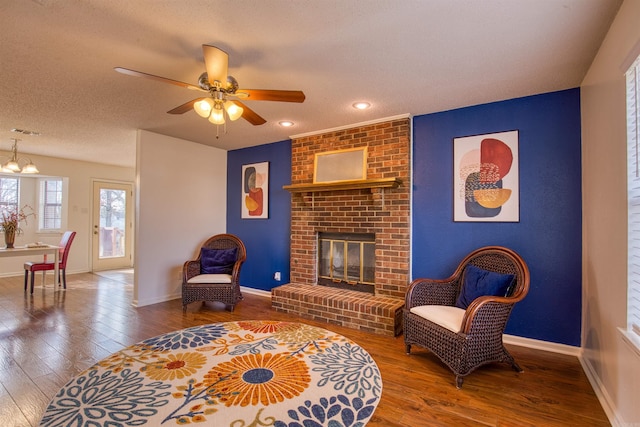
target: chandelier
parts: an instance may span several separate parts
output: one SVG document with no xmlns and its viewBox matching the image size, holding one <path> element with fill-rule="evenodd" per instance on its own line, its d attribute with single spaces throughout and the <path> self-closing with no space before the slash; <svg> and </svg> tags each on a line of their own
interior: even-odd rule
<svg viewBox="0 0 640 427">
<path fill-rule="evenodd" d="M 39 171 L 33 162 L 28 158 L 19 158 L 18 155 L 17 142 L 18 144 L 19 139 L 12 138 L 13 143 L 11 150 L 11 157 L 7 161 L 2 163 L 0 167 L 0 172 L 7 173 L 39 174 Z"/>
</svg>

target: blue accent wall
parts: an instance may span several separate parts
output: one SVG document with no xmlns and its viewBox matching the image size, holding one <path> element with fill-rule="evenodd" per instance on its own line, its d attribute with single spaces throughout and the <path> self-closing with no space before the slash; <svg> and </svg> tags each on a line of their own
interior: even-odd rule
<svg viewBox="0 0 640 427">
<path fill-rule="evenodd" d="M 472 250 L 487 245 L 499 245 L 511 248 L 520 254 L 528 264 L 531 275 L 531 288 L 526 298 L 515 307 L 506 330 L 508 334 L 575 346 L 580 346 L 582 282 L 581 257 L 582 240 L 581 187 L 581 147 L 580 92 L 579 88 L 414 117 L 413 198 L 412 277 L 446 278 L 452 273 L 461 259 Z M 510 130 L 519 130 L 520 221 L 516 223 L 453 222 L 453 138 Z"/>
<path fill-rule="evenodd" d="M 413 123 L 412 277 L 444 278 L 449 276 L 463 257 L 476 248 L 488 245 L 501 245 L 514 249 L 525 259 L 531 271 L 531 287 L 528 296 L 515 307 L 505 333 L 523 337 L 575 346 L 580 346 L 582 285 L 581 260 L 581 153 L 580 92 L 577 88 L 415 117 Z M 227 231 L 237 235 L 246 243 L 248 256 L 239 281 L 243 286 L 267 290 L 289 281 L 290 208 L 291 195 L 281 187 L 291 183 L 291 141 L 284 141 L 228 152 L 228 200 Z M 519 130 L 520 221 L 516 223 L 473 223 L 453 222 L 453 138 L 510 130 Z M 240 219 L 241 202 L 242 165 L 270 161 L 269 219 Z M 282 271 L 282 279 L 279 283 L 272 278 L 275 271 Z"/>
<path fill-rule="evenodd" d="M 272 288 L 289 282 L 290 272 L 289 256 L 290 248 L 290 217 L 291 196 L 289 192 L 282 189 L 283 185 L 291 184 L 291 142 L 290 140 L 243 149 L 229 151 L 227 159 L 227 232 L 236 235 L 242 239 L 247 249 L 247 259 L 242 268 L 239 283 L 244 286 L 268 291 Z M 246 164 L 269 162 L 269 219 L 241 219 L 242 189 L 242 166 Z M 276 271 L 281 272 L 281 281 L 276 281 L 273 276 Z"/>
</svg>

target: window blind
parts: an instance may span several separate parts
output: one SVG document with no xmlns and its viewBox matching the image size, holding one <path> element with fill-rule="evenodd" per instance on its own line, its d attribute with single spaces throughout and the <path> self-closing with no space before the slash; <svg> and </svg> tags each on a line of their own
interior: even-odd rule
<svg viewBox="0 0 640 427">
<path fill-rule="evenodd" d="M 640 55 L 634 62 L 626 73 L 627 91 L 627 134 L 628 184 L 627 188 L 628 192 L 628 307 L 627 316 L 629 329 L 640 336 L 640 163 L 638 159 L 640 151 Z"/>
<path fill-rule="evenodd" d="M 57 230 L 61 229 L 62 217 L 62 179 L 44 179 L 40 181 L 40 198 L 39 202 L 40 224 L 40 230 Z"/>
</svg>

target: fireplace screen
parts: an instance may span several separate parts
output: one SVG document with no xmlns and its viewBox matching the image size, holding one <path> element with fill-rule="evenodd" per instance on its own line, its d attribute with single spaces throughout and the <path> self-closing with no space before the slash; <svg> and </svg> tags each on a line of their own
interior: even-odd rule
<svg viewBox="0 0 640 427">
<path fill-rule="evenodd" d="M 318 243 L 319 248 L 318 273 L 318 284 L 323 285 L 374 293 L 375 275 L 375 236 L 371 234 L 351 233 L 320 233 Z"/>
</svg>

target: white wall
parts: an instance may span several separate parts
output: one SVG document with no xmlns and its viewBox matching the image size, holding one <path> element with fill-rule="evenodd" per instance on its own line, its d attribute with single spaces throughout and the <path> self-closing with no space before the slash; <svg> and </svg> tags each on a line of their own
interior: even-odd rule
<svg viewBox="0 0 640 427">
<path fill-rule="evenodd" d="M 134 262 L 135 266 L 134 305 L 142 306 L 181 297 L 181 276 L 183 263 L 197 256 L 201 244 L 212 235 L 226 232 L 226 181 L 227 151 L 146 131 L 138 131 L 137 150 L 137 163 L 136 240 Z"/>
<path fill-rule="evenodd" d="M 91 246 L 92 236 L 91 232 L 92 180 L 99 179 L 134 183 L 135 179 L 135 169 L 101 164 L 28 154 L 42 174 L 49 176 L 68 177 L 69 181 L 68 196 L 68 218 L 67 229 L 77 231 L 76 236 L 72 245 L 67 266 L 67 273 L 88 272 L 91 268 Z M 20 224 L 25 233 L 16 238 L 16 245 L 23 245 L 30 242 L 41 241 L 52 244 L 58 244 L 62 234 L 37 234 L 37 219 L 29 218 L 27 225 Z M 0 258 L 0 276 L 24 275 L 23 262 L 41 260 L 43 256 L 38 256 L 38 260 L 31 257 L 20 257 Z M 36 209 L 36 186 L 35 182 L 30 185 L 25 180 L 21 194 L 21 206 L 28 204 Z M 4 239 L 0 236 L 0 244 L 4 245 Z M 5 156 L 10 153 L 0 153 Z"/>
<path fill-rule="evenodd" d="M 626 328 L 627 286 L 627 262 L 626 145 L 626 117 L 624 64 L 629 65 L 629 54 L 637 49 L 640 38 L 640 0 L 625 0 L 581 86 L 583 162 L 583 333 L 583 365 L 613 425 L 640 425 L 639 387 L 640 381 L 640 358 L 623 339 L 617 327 Z"/>
</svg>

